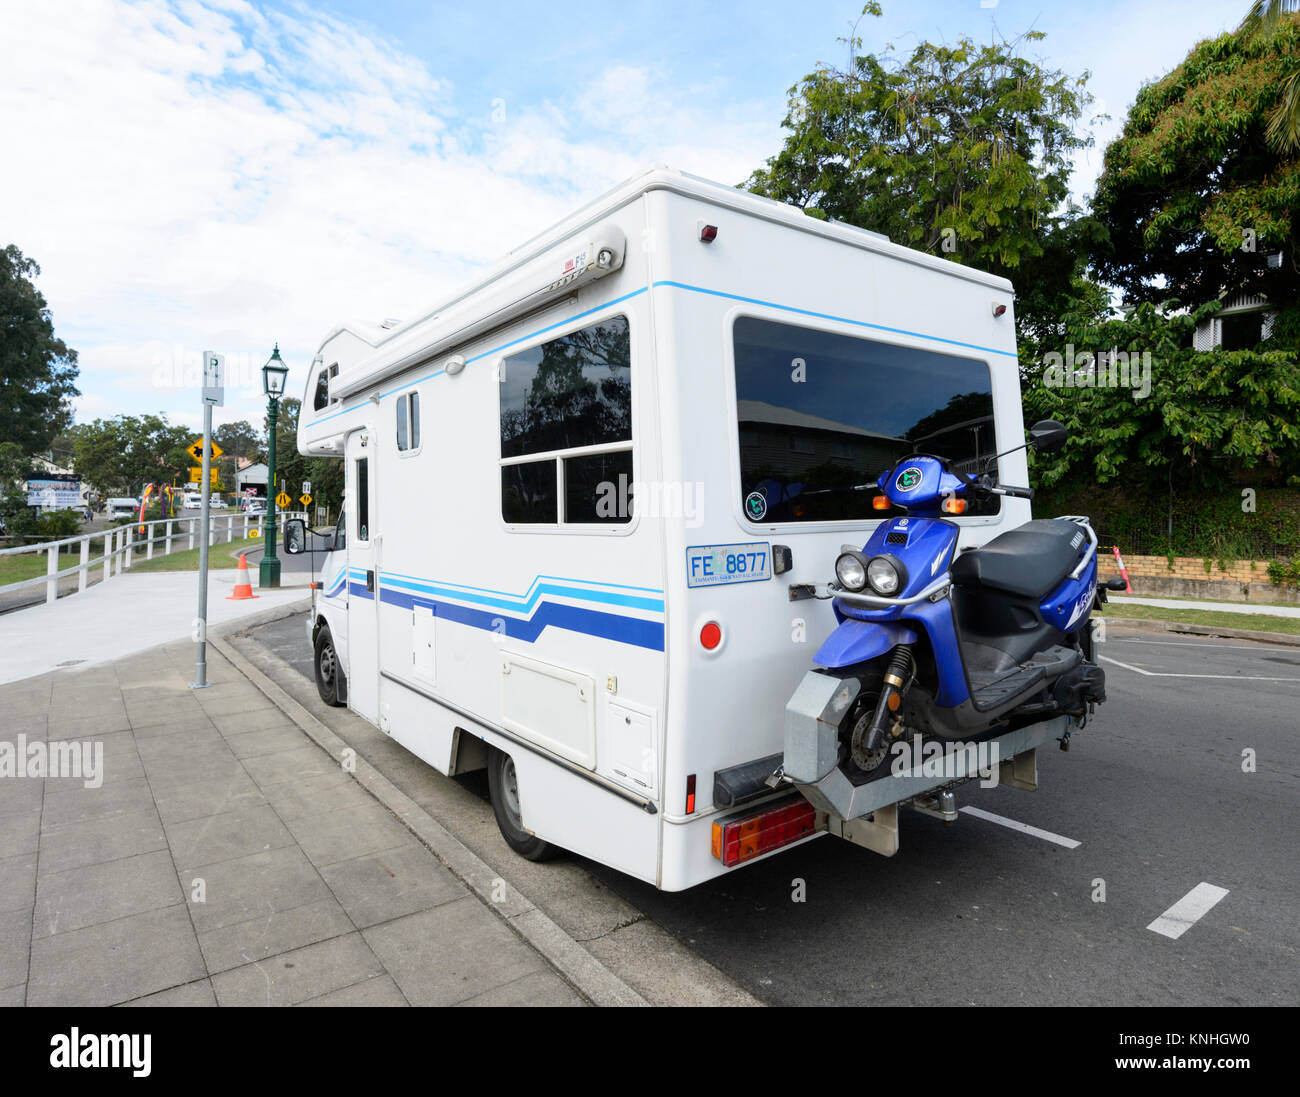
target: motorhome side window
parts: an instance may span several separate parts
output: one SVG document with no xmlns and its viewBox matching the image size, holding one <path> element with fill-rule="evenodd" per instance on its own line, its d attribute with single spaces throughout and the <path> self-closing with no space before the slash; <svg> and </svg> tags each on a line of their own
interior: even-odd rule
<svg viewBox="0 0 1300 1097">
<path fill-rule="evenodd" d="M 369 501 L 368 458 L 362 458 L 355 461 L 356 476 L 357 520 L 357 539 L 362 542 L 369 542 Z"/>
<path fill-rule="evenodd" d="M 420 448 L 419 394 L 414 392 L 399 396 L 396 405 L 396 427 L 397 447 L 399 451 L 413 451 Z"/>
<path fill-rule="evenodd" d="M 763 523 L 859 520 L 885 517 L 892 513 L 872 510 L 877 476 L 909 452 L 926 452 L 951 459 L 962 472 L 974 474 L 981 459 L 996 453 L 991 375 L 985 362 L 747 317 L 735 320 L 734 341 L 742 506 L 749 521 Z M 971 499 L 968 515 L 998 514 L 998 496 L 987 501 Z M 852 490 L 869 483 L 872 490 Z"/>
<path fill-rule="evenodd" d="M 329 394 L 329 381 L 338 374 L 338 366 L 336 362 L 327 369 L 323 369 L 318 376 L 317 385 L 313 401 L 314 410 L 319 411 L 338 401 L 331 401 Z"/>
<path fill-rule="evenodd" d="M 627 317 L 616 316 L 506 358 L 501 367 L 500 398 L 502 517 L 509 524 L 617 524 L 631 521 L 632 446 L 630 338 Z"/>
</svg>

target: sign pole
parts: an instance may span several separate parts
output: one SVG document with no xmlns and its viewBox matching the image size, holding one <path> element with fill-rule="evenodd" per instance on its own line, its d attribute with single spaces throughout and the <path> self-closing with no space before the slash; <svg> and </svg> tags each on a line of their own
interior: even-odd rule
<svg viewBox="0 0 1300 1097">
<path fill-rule="evenodd" d="M 195 638 L 197 645 L 195 680 L 191 688 L 198 689 L 207 688 L 209 684 L 206 679 L 206 646 L 210 505 L 212 407 L 223 404 L 223 356 L 204 351 L 204 384 L 202 398 L 204 420 L 203 424 L 201 498 L 201 538 L 199 544 L 199 581 L 198 614 L 195 625 Z"/>
</svg>

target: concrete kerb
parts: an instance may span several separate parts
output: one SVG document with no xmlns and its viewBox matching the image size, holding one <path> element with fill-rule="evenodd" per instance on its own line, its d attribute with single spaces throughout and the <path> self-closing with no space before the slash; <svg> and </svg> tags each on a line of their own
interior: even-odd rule
<svg viewBox="0 0 1300 1097">
<path fill-rule="evenodd" d="M 1106 613 L 1104 619 L 1108 628 L 1113 626 L 1141 630 L 1156 631 L 1212 638 L 1229 638 L 1251 640 L 1263 643 L 1295 647 L 1300 647 L 1300 634 L 1290 634 L 1226 627 L 1202 625 L 1155 619 L 1114 617 Z"/>
<path fill-rule="evenodd" d="M 474 853 L 365 760 L 357 756 L 352 777 L 404 824 L 440 861 L 525 940 L 575 988 L 595 1005 L 642 1006 L 651 1004 L 604 965 L 540 909 L 526 895 Z M 340 763 L 347 744 L 253 664 L 224 638 L 226 634 L 240 632 L 302 611 L 303 603 L 279 606 L 222 627 L 221 634 L 209 634 L 209 642 L 323 751 Z M 502 883 L 506 898 L 501 899 Z"/>
</svg>

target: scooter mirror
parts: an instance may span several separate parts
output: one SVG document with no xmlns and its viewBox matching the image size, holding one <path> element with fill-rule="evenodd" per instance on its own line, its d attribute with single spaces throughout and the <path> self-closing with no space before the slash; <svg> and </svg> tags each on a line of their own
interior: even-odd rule
<svg viewBox="0 0 1300 1097">
<path fill-rule="evenodd" d="M 1039 452 L 1049 453 L 1059 451 L 1065 444 L 1069 435 L 1068 429 L 1062 424 L 1054 420 L 1046 419 L 1038 422 L 1030 429 L 1029 436 L 1030 445 Z"/>
</svg>

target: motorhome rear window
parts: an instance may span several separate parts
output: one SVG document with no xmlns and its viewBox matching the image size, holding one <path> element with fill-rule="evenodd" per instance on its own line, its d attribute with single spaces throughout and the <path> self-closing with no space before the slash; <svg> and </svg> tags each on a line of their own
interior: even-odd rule
<svg viewBox="0 0 1300 1097">
<path fill-rule="evenodd" d="M 630 489 L 632 466 L 630 333 L 627 317 L 615 316 L 503 359 L 500 376 L 502 518 L 509 524 L 623 524 L 631 520 Z"/>
<path fill-rule="evenodd" d="M 962 472 L 973 473 L 979 461 L 996 452 L 991 377 L 987 363 L 931 351 L 908 348 L 745 316 L 734 323 L 734 343 L 742 506 L 748 518 L 761 524 L 872 519 L 890 514 L 872 509 L 876 477 L 910 452 L 919 451 L 950 458 Z M 998 498 L 971 502 L 969 515 L 998 514 Z M 868 483 L 870 490 L 853 490 Z"/>
</svg>

